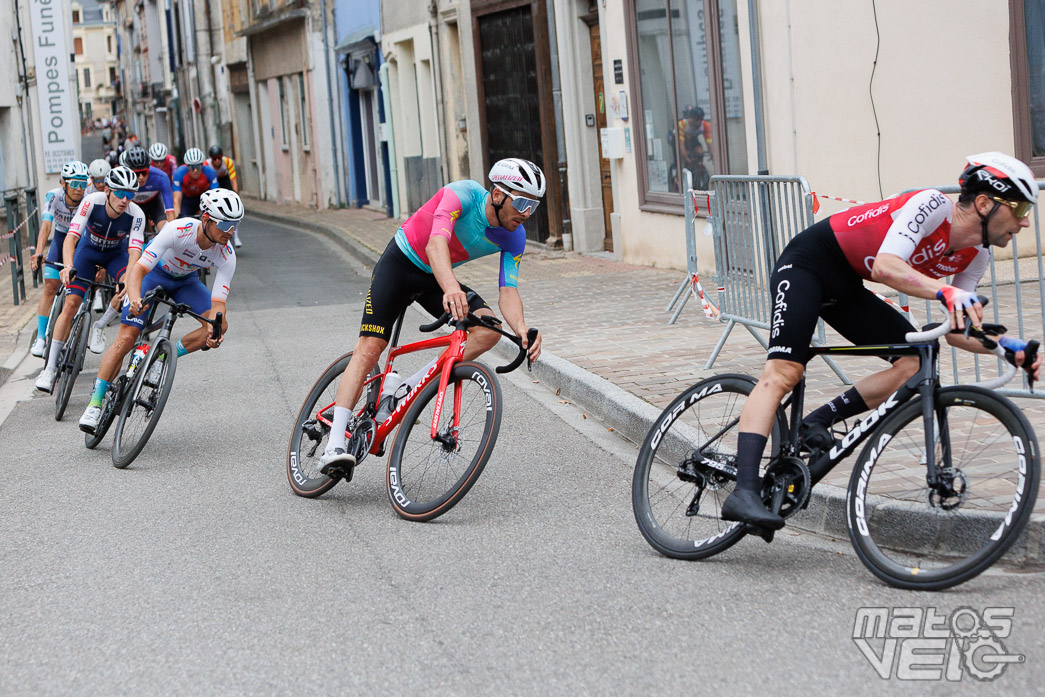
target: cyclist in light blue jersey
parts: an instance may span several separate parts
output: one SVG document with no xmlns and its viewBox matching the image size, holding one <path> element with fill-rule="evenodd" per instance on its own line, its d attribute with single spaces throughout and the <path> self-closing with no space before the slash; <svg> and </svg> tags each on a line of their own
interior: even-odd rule
<svg viewBox="0 0 1045 697">
<path fill-rule="evenodd" d="M 359 338 L 338 389 L 328 444 L 320 461 L 322 474 L 356 465 L 356 443 L 345 443 L 345 432 L 351 413 L 349 407 L 358 401 L 365 378 L 381 357 L 396 319 L 409 304 L 416 301 L 434 317 L 448 311 L 457 321 L 471 312 L 478 316 L 494 314 L 483 299 L 476 294 L 468 299 L 469 288 L 459 283 L 452 270 L 455 266 L 485 255 L 500 253 L 499 293 L 498 306 L 511 329 L 522 339 L 532 361 L 540 355 L 542 338 L 539 334 L 531 346 L 526 343 L 527 326 L 518 289 L 518 271 L 526 240 L 524 226 L 546 192 L 546 178 L 538 166 L 529 161 L 513 158 L 497 161 L 488 175 L 493 185 L 488 191 L 479 182 L 464 180 L 445 185 L 401 226 L 375 266 L 359 332 Z M 483 327 L 471 328 L 463 360 L 473 360 L 497 343 L 499 334 Z M 431 366 L 426 366 L 404 382 L 413 386 Z"/>
</svg>

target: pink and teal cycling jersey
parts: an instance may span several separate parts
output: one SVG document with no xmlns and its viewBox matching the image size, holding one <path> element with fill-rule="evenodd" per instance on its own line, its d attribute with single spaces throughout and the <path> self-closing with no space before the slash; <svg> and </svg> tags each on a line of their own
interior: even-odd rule
<svg viewBox="0 0 1045 697">
<path fill-rule="evenodd" d="M 519 266 L 525 248 L 526 236 L 522 224 L 513 231 L 490 226 L 485 214 L 487 200 L 490 195 L 477 181 L 461 180 L 444 186 L 399 228 L 395 236 L 398 247 L 420 269 L 432 274 L 425 248 L 432 235 L 440 235 L 448 240 L 452 266 L 456 267 L 472 259 L 501 252 L 499 287 L 517 287 Z"/>
</svg>

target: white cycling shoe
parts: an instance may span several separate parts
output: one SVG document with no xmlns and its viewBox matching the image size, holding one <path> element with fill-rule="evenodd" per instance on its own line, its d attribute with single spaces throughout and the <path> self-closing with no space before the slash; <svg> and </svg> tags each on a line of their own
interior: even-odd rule
<svg viewBox="0 0 1045 697">
<path fill-rule="evenodd" d="M 34 342 L 31 348 L 30 352 L 32 356 L 43 358 L 46 345 L 45 339 L 41 338 L 37 338 Z"/>
<path fill-rule="evenodd" d="M 88 406 L 78 422 L 80 429 L 94 434 L 94 432 L 99 423 L 101 414 L 101 406 Z"/>
<path fill-rule="evenodd" d="M 45 368 L 38 376 L 35 382 L 36 389 L 44 392 L 51 393 L 56 375 L 56 370 Z"/>
<path fill-rule="evenodd" d="M 240 248 L 244 245 L 243 244 L 239 236 L 237 231 L 234 235 L 233 242 L 235 248 Z"/>
<path fill-rule="evenodd" d="M 106 347 L 106 340 L 104 332 L 104 328 L 92 325 L 88 346 L 89 350 L 93 353 L 100 354 L 104 352 Z"/>
<path fill-rule="evenodd" d="M 102 297 L 100 293 L 96 293 L 94 297 L 92 308 L 92 312 L 99 313 L 104 312 L 105 308 Z"/>
<path fill-rule="evenodd" d="M 328 476 L 333 469 L 351 469 L 357 462 L 357 458 L 346 450 L 345 448 L 328 446 L 324 452 L 320 459 L 320 473 Z"/>
</svg>

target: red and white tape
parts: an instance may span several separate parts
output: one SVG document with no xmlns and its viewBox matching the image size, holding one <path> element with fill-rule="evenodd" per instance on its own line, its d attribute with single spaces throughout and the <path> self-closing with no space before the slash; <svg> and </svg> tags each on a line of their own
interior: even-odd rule
<svg viewBox="0 0 1045 697">
<path fill-rule="evenodd" d="M 690 190 L 691 195 L 693 200 L 694 208 L 695 213 L 699 211 L 699 207 L 698 198 L 696 190 Z M 706 194 L 703 198 L 705 199 L 706 206 L 710 214 L 710 194 Z"/>
<path fill-rule="evenodd" d="M 36 208 L 18 225 L 11 231 L 0 236 L 0 240 L 10 239 L 20 230 L 28 225 L 30 218 L 36 215 L 38 208 Z"/>
<path fill-rule="evenodd" d="M 707 298 L 698 277 L 695 273 L 691 275 L 690 284 L 691 293 L 700 300 L 703 311 L 706 317 L 714 320 L 718 320 L 721 314 L 720 310 Z M 720 292 L 725 289 L 719 288 Z"/>
<path fill-rule="evenodd" d="M 912 324 L 914 324 L 914 320 L 908 305 L 901 305 L 893 301 L 879 293 L 875 292 L 875 295 L 882 300 L 900 310 Z"/>
<path fill-rule="evenodd" d="M 824 194 L 818 194 L 815 192 L 810 192 L 813 200 L 813 212 L 814 214 L 818 212 L 820 207 L 820 199 L 824 199 L 857 205 L 863 205 L 867 202 Z"/>
</svg>

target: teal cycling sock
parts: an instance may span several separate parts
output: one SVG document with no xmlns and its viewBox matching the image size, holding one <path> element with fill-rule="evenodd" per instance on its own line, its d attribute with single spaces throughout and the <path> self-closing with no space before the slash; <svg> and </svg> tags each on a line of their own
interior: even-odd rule
<svg viewBox="0 0 1045 697">
<path fill-rule="evenodd" d="M 37 337 L 41 339 L 45 338 L 48 324 L 49 317 L 46 315 L 38 315 L 38 332 Z"/>
<path fill-rule="evenodd" d="M 188 352 L 184 346 L 181 340 L 179 340 L 176 346 L 176 353 L 179 358 L 187 354 Z"/>
<path fill-rule="evenodd" d="M 88 406 L 96 406 L 100 407 L 103 403 L 104 397 L 110 387 L 111 382 L 97 378 L 95 384 L 95 388 Z"/>
</svg>

